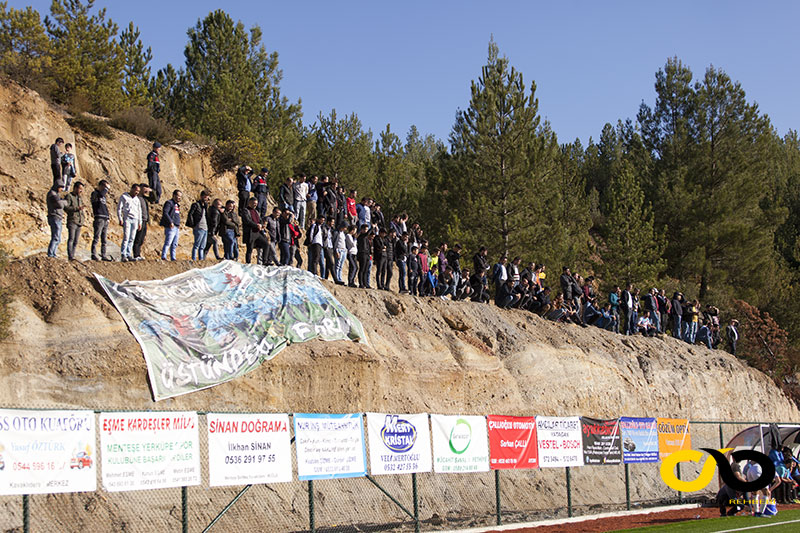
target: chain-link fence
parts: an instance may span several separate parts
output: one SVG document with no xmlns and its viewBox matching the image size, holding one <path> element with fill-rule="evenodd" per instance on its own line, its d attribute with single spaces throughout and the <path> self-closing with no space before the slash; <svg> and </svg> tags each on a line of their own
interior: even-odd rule
<svg viewBox="0 0 800 533">
<path fill-rule="evenodd" d="M 683 495 L 668 488 L 660 478 L 658 463 L 588 466 L 576 468 L 543 468 L 532 470 L 498 470 L 480 473 L 446 474 L 425 473 L 371 476 L 359 478 L 305 481 L 236 487 L 208 487 L 208 464 L 202 464 L 208 453 L 206 416 L 200 412 L 199 427 L 202 480 L 199 486 L 125 492 L 107 492 L 100 483 L 96 492 L 0 497 L 0 531 L 69 532 L 117 531 L 136 532 L 264 531 L 289 532 L 424 531 L 510 523 L 590 514 L 682 502 L 708 500 L 718 489 L 716 480 L 701 493 Z M 690 421 L 692 448 L 721 448 L 738 432 L 759 422 Z M 677 476 L 695 480 L 702 465 L 682 463 Z M 292 454 L 293 472 L 297 472 L 296 457 Z"/>
</svg>

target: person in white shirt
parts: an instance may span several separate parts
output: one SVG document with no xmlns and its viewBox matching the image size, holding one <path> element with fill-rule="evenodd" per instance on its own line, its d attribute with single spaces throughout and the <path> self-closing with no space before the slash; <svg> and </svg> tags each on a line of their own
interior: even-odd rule
<svg viewBox="0 0 800 533">
<path fill-rule="evenodd" d="M 138 198 L 140 188 L 138 184 L 132 185 L 129 193 L 127 192 L 122 195 L 118 202 L 117 214 L 120 225 L 123 226 L 123 238 L 121 246 L 121 261 L 133 261 L 133 244 L 137 231 L 141 229 L 142 219 L 141 203 Z"/>
<path fill-rule="evenodd" d="M 300 228 L 305 228 L 307 205 L 306 205 L 309 188 L 308 190 L 309 185 L 306 181 L 306 176 L 301 173 L 293 185 L 294 205 L 297 220 Z"/>
</svg>

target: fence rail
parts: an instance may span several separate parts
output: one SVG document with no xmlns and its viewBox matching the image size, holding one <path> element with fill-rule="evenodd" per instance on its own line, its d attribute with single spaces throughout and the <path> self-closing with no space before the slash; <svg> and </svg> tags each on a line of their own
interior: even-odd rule
<svg viewBox="0 0 800 533">
<path fill-rule="evenodd" d="M 325 532 L 378 531 L 416 531 L 510 523 L 557 517 L 587 515 L 610 509 L 629 509 L 671 503 L 707 500 L 716 490 L 716 480 L 704 493 L 685 495 L 667 488 L 659 478 L 657 463 L 586 466 L 578 468 L 543 468 L 532 470 L 495 470 L 488 472 L 456 474 L 396 474 L 345 479 L 306 481 L 237 487 L 208 487 L 208 468 L 202 468 L 202 483 L 198 486 L 125 492 L 107 492 L 100 485 L 95 493 L 50 494 L 1 497 L 0 530 L 23 531 L 178 531 L 182 532 L 252 530 Z M 745 427 L 769 423 L 737 421 L 690 421 L 693 448 L 724 447 L 726 440 Z M 199 412 L 200 457 L 207 457 L 206 413 Z M 691 479 L 698 475 L 700 465 L 688 464 L 676 474 Z M 296 456 L 292 454 L 293 472 L 297 471 Z"/>
</svg>

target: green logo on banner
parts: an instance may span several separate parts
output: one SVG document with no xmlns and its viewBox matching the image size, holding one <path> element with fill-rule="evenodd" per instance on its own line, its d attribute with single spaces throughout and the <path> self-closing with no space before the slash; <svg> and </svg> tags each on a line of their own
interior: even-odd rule
<svg viewBox="0 0 800 533">
<path fill-rule="evenodd" d="M 462 454 L 467 450 L 471 442 L 472 432 L 470 424 L 464 418 L 459 418 L 456 422 L 451 431 L 449 442 L 449 446 L 452 452 L 456 454 Z"/>
</svg>

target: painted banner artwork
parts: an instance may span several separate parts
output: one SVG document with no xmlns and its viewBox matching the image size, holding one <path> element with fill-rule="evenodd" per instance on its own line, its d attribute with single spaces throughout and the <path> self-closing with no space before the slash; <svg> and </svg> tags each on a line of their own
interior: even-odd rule
<svg viewBox="0 0 800 533">
<path fill-rule="evenodd" d="M 102 485 L 110 492 L 200 485 L 200 454 L 198 432 L 198 417 L 196 412 L 105 412 L 100 414 L 98 425 L 100 433 Z"/>
<path fill-rule="evenodd" d="M 536 416 L 539 467 L 550 467 L 583 466 L 583 451 L 581 433 L 581 426 L 579 417 L 554 417 Z"/>
<path fill-rule="evenodd" d="M 0 495 L 39 494 L 88 491 L 96 491 L 96 471 L 97 457 L 94 411 L 50 411 L 0 410 Z"/>
<path fill-rule="evenodd" d="M 620 433 L 622 439 L 623 457 L 624 463 L 634 463 L 657 462 L 659 458 L 658 451 L 658 436 L 656 418 L 640 418 L 622 417 L 619 419 Z"/>
<path fill-rule="evenodd" d="M 617 465 L 621 463 L 622 459 L 621 440 L 618 419 L 603 420 L 581 417 L 584 463 L 586 465 Z"/>
<path fill-rule="evenodd" d="M 228 381 L 251 371 L 274 356 L 289 344 L 314 339 L 364 341 L 365 337 L 361 323 L 323 287 L 318 278 L 309 272 L 289 267 L 264 267 L 229 261 L 224 261 L 212 267 L 191 270 L 163 280 L 114 282 L 95 274 L 141 346 L 145 358 L 155 401 L 207 388 Z"/>
<path fill-rule="evenodd" d="M 689 423 L 688 419 L 682 419 L 660 418 L 657 419 L 659 458 L 662 459 L 675 452 L 686 449 L 691 449 L 691 435 L 689 429 Z"/>
<path fill-rule="evenodd" d="M 292 481 L 292 463 L 289 418 L 287 414 L 223 414 L 207 413 L 209 486 L 259 484 Z"/>
<path fill-rule="evenodd" d="M 370 465 L 372 474 L 389 474 L 430 472 L 432 463 L 431 452 L 430 434 L 427 414 L 403 414 L 367 413 L 367 421 L 370 451 Z"/>
<path fill-rule="evenodd" d="M 491 415 L 487 417 L 490 448 L 490 469 L 529 469 L 538 467 L 538 457 L 536 423 L 535 417 L 521 417 Z"/>
<path fill-rule="evenodd" d="M 297 458 L 298 480 L 306 480 L 358 477 L 366 476 L 366 450 L 362 414 L 324 414 L 294 413 L 295 449 Z"/>
<path fill-rule="evenodd" d="M 434 471 L 440 473 L 483 472 L 489 471 L 489 456 L 486 419 L 482 416 L 467 416 L 431 415 L 431 421 L 433 437 Z"/>
</svg>

